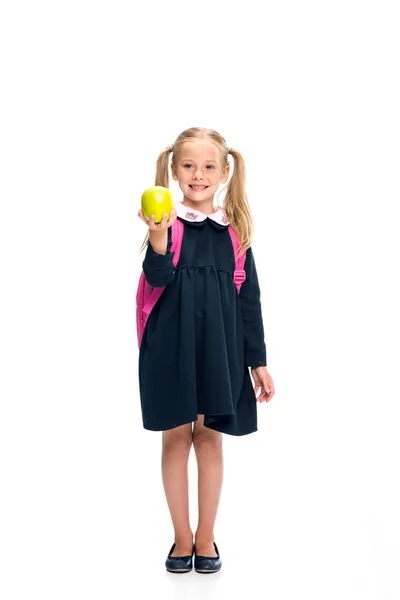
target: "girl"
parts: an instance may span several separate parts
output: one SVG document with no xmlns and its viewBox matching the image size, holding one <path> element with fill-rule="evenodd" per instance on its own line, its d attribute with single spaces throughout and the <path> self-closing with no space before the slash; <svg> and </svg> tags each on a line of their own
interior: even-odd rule
<svg viewBox="0 0 400 600">
<path fill-rule="evenodd" d="M 216 130 L 194 127 L 183 131 L 174 142 L 159 155 L 156 166 L 155 185 L 169 187 L 168 162 L 172 152 L 171 173 L 183 193 L 183 200 L 176 203 L 169 217 L 165 213 L 160 223 L 155 223 L 154 214 L 148 221 L 140 209 L 138 214 L 149 228 L 141 250 L 147 246 L 143 267 L 146 280 L 151 287 L 166 287 L 150 314 L 144 330 L 139 353 L 139 384 L 144 429 L 162 431 L 162 479 L 175 533 L 175 540 L 166 560 L 166 569 L 173 572 L 186 572 L 192 569 L 192 557 L 195 553 L 195 571 L 211 573 L 220 570 L 221 562 L 213 531 L 221 491 L 223 470 L 222 433 L 240 436 L 257 431 L 257 402 L 269 401 L 275 393 L 273 381 L 266 367 L 266 351 L 257 271 L 251 247 L 253 224 L 245 189 L 245 167 L 243 157 L 238 151 L 228 147 L 224 138 Z M 188 482 L 188 457 L 193 444 L 198 466 L 198 485 L 199 517 L 194 539 L 189 519 Z M 246 253 L 245 267 L 246 277 L 238 294 L 233 278 L 235 264 L 233 247 L 228 228 L 229 224 L 234 228 L 241 246 L 241 254 Z M 184 222 L 184 234 L 178 265 L 173 264 L 171 227 L 177 218 Z M 229 167 L 228 154 L 233 157 L 234 171 L 227 187 L 223 209 L 214 204 L 214 196 L 220 185 L 228 181 Z M 254 381 L 254 389 L 249 374 L 249 367 Z"/>
</svg>

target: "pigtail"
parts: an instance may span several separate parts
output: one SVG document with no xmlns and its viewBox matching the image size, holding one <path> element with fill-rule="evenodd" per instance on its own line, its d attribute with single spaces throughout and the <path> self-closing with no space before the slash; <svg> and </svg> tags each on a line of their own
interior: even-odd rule
<svg viewBox="0 0 400 600">
<path fill-rule="evenodd" d="M 228 148 L 228 154 L 232 155 L 234 162 L 234 168 L 232 176 L 227 186 L 224 201 L 224 209 L 226 216 L 236 233 L 240 244 L 240 249 L 238 256 L 242 256 L 251 245 L 253 234 L 253 220 L 246 192 L 246 185 L 245 166 L 244 159 L 240 152 L 232 148 Z"/>
<path fill-rule="evenodd" d="M 167 146 L 160 154 L 156 162 L 156 170 L 155 181 L 154 185 L 169 188 L 169 174 L 168 170 L 169 166 L 169 156 L 172 151 L 173 153 L 173 146 Z M 146 236 L 140 249 L 140 253 L 146 248 L 150 235 L 149 229 L 147 231 Z"/>
</svg>

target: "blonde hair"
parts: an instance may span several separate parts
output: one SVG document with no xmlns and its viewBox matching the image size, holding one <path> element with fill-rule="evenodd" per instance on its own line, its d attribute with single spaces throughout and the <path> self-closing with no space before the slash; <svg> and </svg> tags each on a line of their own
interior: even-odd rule
<svg viewBox="0 0 400 600">
<path fill-rule="evenodd" d="M 230 153 L 234 162 L 234 170 L 226 189 L 223 208 L 226 216 L 237 235 L 240 245 L 238 256 L 242 256 L 251 245 L 253 234 L 253 220 L 245 189 L 245 165 L 243 156 L 239 151 L 228 147 L 224 138 L 216 130 L 198 127 L 191 127 L 179 134 L 172 146 L 166 147 L 159 155 L 156 164 L 155 185 L 169 188 L 169 156 L 172 151 L 172 162 L 175 166 L 179 161 L 181 148 L 184 143 L 193 139 L 206 139 L 215 144 L 219 151 L 222 167 L 229 165 L 228 156 Z M 149 229 L 140 250 L 141 253 L 146 247 L 149 237 Z"/>
</svg>

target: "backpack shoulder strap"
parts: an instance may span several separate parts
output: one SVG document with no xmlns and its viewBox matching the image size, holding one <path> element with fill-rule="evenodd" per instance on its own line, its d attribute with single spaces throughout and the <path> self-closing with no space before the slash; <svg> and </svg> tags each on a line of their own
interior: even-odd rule
<svg viewBox="0 0 400 600">
<path fill-rule="evenodd" d="M 172 229 L 171 235 L 172 239 L 171 252 L 174 252 L 173 263 L 176 266 L 179 260 L 182 243 L 184 229 L 184 225 L 182 221 L 177 218 L 171 227 Z"/>
<path fill-rule="evenodd" d="M 240 249 L 240 244 L 235 231 L 233 227 L 229 224 L 228 228 L 232 242 L 233 247 L 234 251 L 235 261 L 234 282 L 237 288 L 239 294 L 242 283 L 246 280 L 246 273 L 244 269 L 245 262 L 246 258 L 246 253 L 239 257 L 237 255 Z"/>
</svg>

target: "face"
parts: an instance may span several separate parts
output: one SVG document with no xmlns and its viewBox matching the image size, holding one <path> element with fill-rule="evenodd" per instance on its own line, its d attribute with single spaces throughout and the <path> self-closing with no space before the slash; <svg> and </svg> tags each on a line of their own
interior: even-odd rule
<svg viewBox="0 0 400 600">
<path fill-rule="evenodd" d="M 188 206 L 204 211 L 205 210 L 212 212 L 214 196 L 219 187 L 220 183 L 225 183 L 229 175 L 229 165 L 222 167 L 218 148 L 212 142 L 202 139 L 185 142 L 181 147 L 180 157 L 176 164 L 171 163 L 172 178 L 177 181 L 184 195 L 183 203 Z"/>
</svg>

